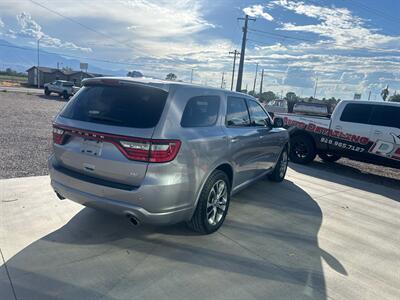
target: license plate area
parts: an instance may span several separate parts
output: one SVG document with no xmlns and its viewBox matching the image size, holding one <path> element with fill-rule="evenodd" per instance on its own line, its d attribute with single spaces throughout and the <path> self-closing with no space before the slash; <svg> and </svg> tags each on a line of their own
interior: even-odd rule
<svg viewBox="0 0 400 300">
<path fill-rule="evenodd" d="M 86 139 L 85 138 L 82 142 L 81 147 L 81 153 L 94 156 L 101 156 L 103 146 L 103 142 L 101 141 Z"/>
</svg>

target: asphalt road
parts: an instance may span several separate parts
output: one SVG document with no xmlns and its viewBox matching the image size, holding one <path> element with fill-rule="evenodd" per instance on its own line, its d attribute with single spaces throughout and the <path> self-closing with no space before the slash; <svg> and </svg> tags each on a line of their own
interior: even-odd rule
<svg viewBox="0 0 400 300">
<path fill-rule="evenodd" d="M 123 219 L 82 207 L 67 200 L 59 201 L 50 188 L 48 176 L 0 180 L 0 248 L 3 259 L 0 263 L 0 300 L 91 299 L 314 299 L 394 299 L 400 299 L 399 275 L 400 271 L 399 235 L 400 219 L 400 195 L 398 190 L 367 183 L 307 166 L 296 166 L 296 170 L 290 169 L 284 183 L 272 183 L 266 180 L 259 181 L 233 198 L 226 222 L 217 233 L 206 236 L 195 235 L 183 225 L 164 227 L 143 226 L 135 229 Z"/>
</svg>

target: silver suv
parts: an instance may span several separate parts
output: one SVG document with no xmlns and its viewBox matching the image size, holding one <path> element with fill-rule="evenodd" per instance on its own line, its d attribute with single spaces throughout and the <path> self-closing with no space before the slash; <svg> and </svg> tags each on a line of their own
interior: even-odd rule
<svg viewBox="0 0 400 300">
<path fill-rule="evenodd" d="M 149 79 L 119 78 L 95 78 L 84 81 L 84 86 L 70 101 L 55 118 L 53 126 L 53 136 L 54 154 L 48 159 L 52 186 L 60 199 L 68 198 L 83 205 L 104 210 L 125 216 L 136 226 L 141 222 L 165 224 L 185 221 L 195 230 L 202 233 L 212 233 L 222 225 L 228 210 L 231 195 L 257 179 L 267 175 L 272 181 L 282 181 L 286 173 L 288 152 L 288 132 L 278 124 L 273 124 L 269 116 L 258 102 L 250 96 L 225 90 L 172 82 Z"/>
</svg>

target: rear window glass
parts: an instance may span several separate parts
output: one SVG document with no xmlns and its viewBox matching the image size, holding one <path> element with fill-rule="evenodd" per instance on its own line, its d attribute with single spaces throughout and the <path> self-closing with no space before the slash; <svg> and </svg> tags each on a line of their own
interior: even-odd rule
<svg viewBox="0 0 400 300">
<path fill-rule="evenodd" d="M 360 104 L 354 104 L 350 103 L 345 106 L 345 107 L 340 118 L 341 121 L 347 122 L 351 122 L 365 124 L 369 124 L 370 117 L 372 112 L 372 105 Z"/>
<path fill-rule="evenodd" d="M 133 86 L 102 86 L 89 86 L 82 89 L 68 104 L 62 112 L 61 116 L 67 118 L 81 121 L 127 127 L 140 128 L 150 128 L 156 126 L 163 111 L 168 93 L 161 90 L 147 87 Z"/>
<path fill-rule="evenodd" d="M 215 124 L 217 120 L 220 103 L 220 100 L 218 96 L 198 96 L 190 99 L 187 103 L 184 111 L 182 116 L 181 125 L 183 127 L 204 127 L 211 126 Z"/>
<path fill-rule="evenodd" d="M 371 119 L 371 124 L 379 126 L 385 126 L 389 127 L 398 128 L 400 129 L 400 107 L 390 106 L 379 105 L 375 105 L 373 111 Z"/>
</svg>

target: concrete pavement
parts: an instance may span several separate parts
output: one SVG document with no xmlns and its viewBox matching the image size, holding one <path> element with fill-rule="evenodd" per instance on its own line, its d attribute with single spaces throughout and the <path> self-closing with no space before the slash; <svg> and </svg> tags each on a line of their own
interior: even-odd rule
<svg viewBox="0 0 400 300">
<path fill-rule="evenodd" d="M 0 180 L 0 248 L 4 259 L 0 264 L 0 299 L 228 299 L 400 299 L 399 279 L 400 269 L 400 194 L 399 189 L 386 188 L 303 166 L 293 165 L 285 181 L 279 184 L 261 180 L 233 197 L 229 213 L 224 225 L 217 233 L 207 236 L 196 235 L 181 225 L 165 227 L 143 226 L 135 229 L 123 219 L 82 207 L 68 200 L 59 201 L 50 189 L 48 176 Z"/>
</svg>

